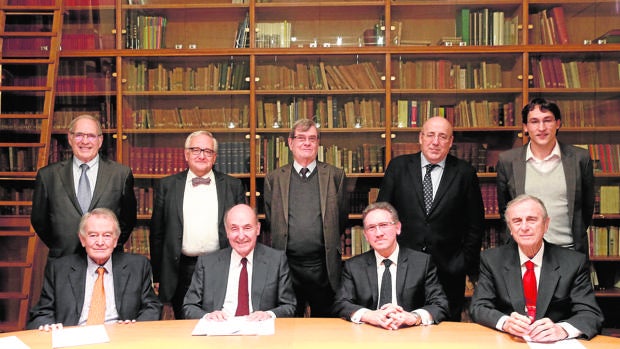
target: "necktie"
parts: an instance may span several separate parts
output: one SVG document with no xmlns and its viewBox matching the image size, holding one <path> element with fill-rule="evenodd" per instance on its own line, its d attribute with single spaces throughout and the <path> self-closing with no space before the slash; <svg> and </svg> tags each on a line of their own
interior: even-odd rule
<svg viewBox="0 0 620 349">
<path fill-rule="evenodd" d="M 211 179 L 209 178 L 194 177 L 193 179 L 192 177 L 192 183 L 193 187 L 195 187 L 201 185 L 201 184 L 208 185 L 210 184 Z"/>
<path fill-rule="evenodd" d="M 240 316 L 249 315 L 249 303 L 248 282 L 247 265 L 247 261 L 246 257 L 241 259 L 242 267 L 239 278 L 238 295 L 238 303 L 236 312 L 234 316 Z"/>
<path fill-rule="evenodd" d="M 105 296 L 104 283 L 104 278 L 105 268 L 100 266 L 97 270 L 98 276 L 95 282 L 92 295 L 90 307 L 87 320 L 87 325 L 103 324 L 105 319 L 106 300 Z"/>
<path fill-rule="evenodd" d="M 305 167 L 300 170 L 300 173 L 304 179 L 307 178 L 309 171 L 309 169 Z"/>
<path fill-rule="evenodd" d="M 426 214 L 428 215 L 430 212 L 433 200 L 433 190 L 431 177 L 431 173 L 434 168 L 438 166 L 437 164 L 428 164 L 425 166 L 426 170 L 423 180 L 423 189 L 424 199 Z"/>
<path fill-rule="evenodd" d="M 526 309 L 528 316 L 535 320 L 536 316 L 536 311 L 537 289 L 536 278 L 534 270 L 534 263 L 528 260 L 525 264 L 526 268 L 523 278 L 524 295 L 525 297 Z"/>
<path fill-rule="evenodd" d="M 385 304 L 392 302 L 392 282 L 391 273 L 389 268 L 392 263 L 392 261 L 388 259 L 383 259 L 383 263 L 385 267 L 382 277 L 381 285 L 380 290 L 379 300 L 377 308 L 378 309 Z"/>
<path fill-rule="evenodd" d="M 78 186 L 78 191 L 77 195 L 80 206 L 83 214 L 87 212 L 90 205 L 91 199 L 91 192 L 90 185 L 88 177 L 86 173 L 90 167 L 85 163 L 80 165 L 81 171 L 82 169 L 81 175 L 79 179 Z"/>
</svg>

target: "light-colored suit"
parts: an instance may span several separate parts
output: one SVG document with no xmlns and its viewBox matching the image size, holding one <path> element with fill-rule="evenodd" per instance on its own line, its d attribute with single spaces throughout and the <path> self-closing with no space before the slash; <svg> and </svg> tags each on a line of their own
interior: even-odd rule
<svg viewBox="0 0 620 349">
<path fill-rule="evenodd" d="M 289 273 L 286 255 L 282 252 L 257 243 L 254 250 L 251 285 L 252 311 L 271 311 L 278 317 L 290 317 L 294 314 L 296 302 Z M 198 319 L 208 313 L 222 309 L 224 303 L 230 267 L 232 248 L 228 247 L 199 257 L 196 266 L 192 281 L 185 297 L 183 308 L 186 319 Z"/>
<path fill-rule="evenodd" d="M 61 323 L 65 326 L 73 326 L 77 325 L 82 311 L 85 295 L 87 260 L 85 254 L 75 254 L 50 261 L 46 267 L 44 282 L 39 303 L 30 311 L 30 319 L 27 325 L 27 329 L 37 329 L 39 325 Z M 162 305 L 155 294 L 152 285 L 152 275 L 149 261 L 143 256 L 117 252 L 112 255 L 112 263 L 115 303 L 120 320 L 155 321 L 160 319 Z"/>
<path fill-rule="evenodd" d="M 603 315 L 596 301 L 590 279 L 585 256 L 581 253 L 553 245 L 545 242 L 542 266 L 540 271 L 536 309 L 536 319 L 548 318 L 555 322 L 566 322 L 583 332 L 586 338 L 591 338 L 600 332 L 603 320 Z M 480 277 L 475 290 L 470 308 L 471 317 L 476 322 L 491 328 L 495 327 L 501 316 L 516 312 L 524 314 L 525 303 L 520 262 L 517 244 L 511 240 L 509 244 L 483 251 L 481 255 Z"/>
<path fill-rule="evenodd" d="M 344 171 L 326 163 L 317 162 L 318 178 L 320 190 L 320 199 L 323 234 L 325 248 L 326 266 L 329 281 L 333 291 L 337 290 L 340 284 L 341 264 L 341 254 L 340 235 L 344 232 L 344 228 L 347 221 L 348 210 L 346 205 L 344 184 L 345 178 Z M 289 194 L 291 171 L 295 171 L 291 163 L 272 171 L 266 176 L 264 186 L 264 201 L 267 224 L 271 235 L 272 247 L 281 250 L 286 250 L 288 239 Z"/>
<path fill-rule="evenodd" d="M 49 248 L 49 258 L 56 258 L 76 253 L 83 250 L 78 238 L 78 228 L 82 213 L 75 190 L 73 174 L 73 158 L 49 165 L 39 170 L 36 178 L 31 219 L 32 224 L 37 234 Z M 105 160 L 100 157 L 96 183 L 89 210 L 96 208 L 108 208 L 115 213 L 120 223 L 121 233 L 118 242 L 118 248 L 122 249 L 123 244 L 127 241 L 136 223 L 136 200 L 134 192 L 134 179 L 130 168 L 112 161 Z"/>
<path fill-rule="evenodd" d="M 572 224 L 572 233 L 576 251 L 588 254 L 587 230 L 591 222 L 594 208 L 594 185 L 593 164 L 588 152 L 584 149 L 560 143 L 561 158 L 566 182 L 569 220 Z M 509 150 L 500 154 L 497 166 L 497 194 L 500 213 L 503 217 L 508 202 L 519 195 L 525 194 L 526 154 L 528 145 Z"/>
<path fill-rule="evenodd" d="M 397 302 L 404 310 L 409 312 L 419 308 L 427 310 L 432 316 L 435 323 L 441 322 L 448 314 L 448 302 L 437 276 L 437 270 L 429 255 L 406 248 L 400 247 L 397 264 L 396 281 L 396 294 Z M 342 279 L 342 285 L 336 296 L 336 300 L 334 304 L 334 313 L 343 318 L 350 320 L 351 316 L 360 309 L 365 308 L 373 310 L 377 308 L 378 296 L 378 279 L 375 252 L 372 250 L 345 261 Z"/>
</svg>

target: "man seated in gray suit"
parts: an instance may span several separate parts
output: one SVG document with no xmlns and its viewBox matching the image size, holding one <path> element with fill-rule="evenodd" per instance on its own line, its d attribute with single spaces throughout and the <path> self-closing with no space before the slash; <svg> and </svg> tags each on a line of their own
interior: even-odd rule
<svg viewBox="0 0 620 349">
<path fill-rule="evenodd" d="M 437 276 L 437 270 L 429 255 L 400 246 L 396 239 L 402 230 L 396 209 L 387 202 L 378 202 L 368 206 L 362 213 L 365 237 L 373 249 L 367 252 L 347 260 L 344 264 L 341 287 L 336 296 L 333 311 L 341 317 L 357 323 L 367 323 L 390 330 L 396 330 L 402 327 L 437 324 L 448 316 L 448 301 Z"/>
<path fill-rule="evenodd" d="M 484 251 L 481 256 L 480 277 L 475 290 L 470 308 L 471 318 L 478 323 L 535 342 L 552 342 L 568 338 L 584 337 L 590 339 L 600 332 L 603 320 L 603 316 L 595 298 L 590 279 L 585 255 L 581 253 L 546 242 L 542 239 L 550 224 L 550 218 L 542 201 L 534 196 L 522 194 L 508 203 L 505 218 L 514 242 Z"/>
<path fill-rule="evenodd" d="M 226 232 L 230 247 L 200 256 L 198 259 L 190 286 L 184 300 L 183 310 L 186 319 L 204 317 L 210 320 L 222 321 L 234 316 L 248 316 L 249 320 L 259 321 L 274 317 L 290 317 L 294 315 L 296 301 L 289 273 L 289 266 L 284 252 L 270 248 L 257 242 L 257 238 L 260 233 L 260 224 L 254 211 L 249 205 L 240 204 L 231 208 L 225 215 L 224 220 Z"/>
<path fill-rule="evenodd" d="M 42 291 L 39 302 L 31 311 L 27 328 L 46 330 L 67 326 L 96 324 L 117 322 L 126 323 L 136 321 L 159 320 L 162 306 L 152 287 L 152 276 L 150 262 L 143 256 L 114 251 L 121 232 L 118 220 L 113 212 L 106 208 L 96 208 L 84 215 L 79 224 L 79 239 L 86 253 L 75 254 L 52 260 L 47 263 Z"/>
</svg>

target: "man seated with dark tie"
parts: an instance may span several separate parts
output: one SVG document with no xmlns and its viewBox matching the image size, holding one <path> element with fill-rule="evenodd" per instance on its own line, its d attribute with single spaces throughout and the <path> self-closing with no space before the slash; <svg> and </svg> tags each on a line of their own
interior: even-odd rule
<svg viewBox="0 0 620 349">
<path fill-rule="evenodd" d="M 368 206 L 363 212 L 364 235 L 373 250 L 351 258 L 344 263 L 341 287 L 336 296 L 333 311 L 341 317 L 357 323 L 367 323 L 387 329 L 396 330 L 402 327 L 411 326 L 437 324 L 448 316 L 448 302 L 437 276 L 437 270 L 429 255 L 399 246 L 396 239 L 402 229 L 396 210 L 387 202 L 378 202 Z"/>
<path fill-rule="evenodd" d="M 549 226 L 550 219 L 542 201 L 536 197 L 528 195 L 520 195 L 508 203 L 505 213 L 506 222 L 514 241 L 500 247 L 485 250 L 481 256 L 480 277 L 475 290 L 470 308 L 471 318 L 478 323 L 535 342 L 552 342 L 568 338 L 584 337 L 590 339 L 600 332 L 603 320 L 602 312 L 597 304 L 591 284 L 585 255 L 581 253 L 551 244 L 543 241 L 543 237 Z"/>
<path fill-rule="evenodd" d="M 113 212 L 106 208 L 97 208 L 83 215 L 79 225 L 79 239 L 86 253 L 75 254 L 48 261 L 46 268 L 44 282 L 39 302 L 31 311 L 27 328 L 46 330 L 77 325 L 91 325 L 116 322 L 126 323 L 136 321 L 159 320 L 162 306 L 152 287 L 152 272 L 148 259 L 142 256 L 114 251 L 121 232 L 118 220 Z"/>
<path fill-rule="evenodd" d="M 198 259 L 191 283 L 184 300 L 183 310 L 186 319 L 204 317 L 209 320 L 222 321 L 235 316 L 248 316 L 249 320 L 259 321 L 274 317 L 290 317 L 294 315 L 296 301 L 289 273 L 289 269 L 285 253 L 257 243 L 257 238 L 260 233 L 260 224 L 254 211 L 249 205 L 240 204 L 231 208 L 224 216 L 225 228 L 230 247 L 200 256 Z"/>
</svg>

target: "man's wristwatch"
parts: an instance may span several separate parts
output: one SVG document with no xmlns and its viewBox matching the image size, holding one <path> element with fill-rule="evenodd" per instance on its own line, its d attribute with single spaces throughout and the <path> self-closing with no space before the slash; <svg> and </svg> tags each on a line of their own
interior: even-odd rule
<svg viewBox="0 0 620 349">
<path fill-rule="evenodd" d="M 415 320 L 413 324 L 415 326 L 417 326 L 421 324 L 422 320 L 420 315 L 415 312 L 411 312 L 412 315 L 414 316 Z"/>
</svg>

